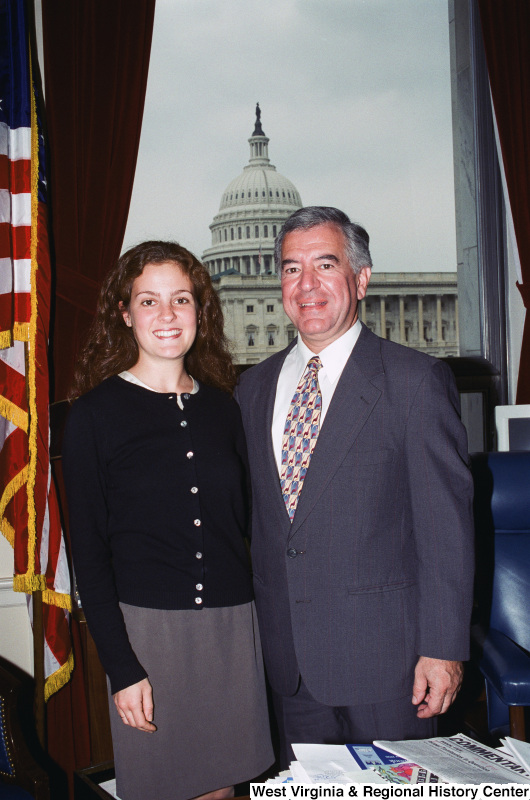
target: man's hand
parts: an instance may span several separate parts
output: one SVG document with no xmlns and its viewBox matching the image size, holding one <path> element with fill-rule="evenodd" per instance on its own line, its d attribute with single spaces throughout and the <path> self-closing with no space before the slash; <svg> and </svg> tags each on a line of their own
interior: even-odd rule
<svg viewBox="0 0 530 800">
<path fill-rule="evenodd" d="M 151 732 L 156 731 L 156 726 L 152 724 L 153 716 L 153 707 L 152 688 L 149 680 L 146 678 L 113 694 L 115 704 L 122 721 L 126 724 L 144 731 Z"/>
<path fill-rule="evenodd" d="M 415 674 L 412 703 L 419 706 L 417 716 L 421 718 L 428 718 L 446 712 L 454 700 L 461 686 L 463 675 L 463 666 L 461 661 L 451 661 L 424 657 L 420 657 L 415 669 Z"/>
</svg>

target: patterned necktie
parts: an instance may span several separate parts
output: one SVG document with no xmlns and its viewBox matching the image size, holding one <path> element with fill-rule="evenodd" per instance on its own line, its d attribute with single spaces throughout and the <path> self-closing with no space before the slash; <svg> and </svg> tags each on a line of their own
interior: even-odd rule
<svg viewBox="0 0 530 800">
<path fill-rule="evenodd" d="M 305 477 L 319 432 L 322 398 L 318 380 L 318 371 L 322 365 L 319 356 L 314 356 L 308 362 L 306 369 L 294 394 L 286 420 L 282 442 L 282 451 L 280 477 L 282 493 L 289 517 L 292 523 Z"/>
</svg>

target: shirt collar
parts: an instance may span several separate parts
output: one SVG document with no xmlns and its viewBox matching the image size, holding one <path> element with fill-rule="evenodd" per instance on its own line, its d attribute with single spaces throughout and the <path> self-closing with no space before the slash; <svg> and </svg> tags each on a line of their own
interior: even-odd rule
<svg viewBox="0 0 530 800">
<path fill-rule="evenodd" d="M 119 375 L 119 377 L 129 382 L 154 392 L 158 392 L 157 391 L 142 381 L 130 372 L 128 371 L 122 371 Z M 197 381 L 191 376 L 193 381 L 193 389 L 187 394 L 196 394 L 199 390 L 199 385 Z"/>
<path fill-rule="evenodd" d="M 358 339 L 362 329 L 361 321 L 357 319 L 353 326 L 340 337 L 325 348 L 318 354 L 322 363 L 322 367 L 321 372 L 325 373 L 329 381 L 333 384 L 338 380 L 355 345 Z M 317 354 L 311 351 L 298 335 L 296 362 L 301 377 L 310 358 Z"/>
</svg>

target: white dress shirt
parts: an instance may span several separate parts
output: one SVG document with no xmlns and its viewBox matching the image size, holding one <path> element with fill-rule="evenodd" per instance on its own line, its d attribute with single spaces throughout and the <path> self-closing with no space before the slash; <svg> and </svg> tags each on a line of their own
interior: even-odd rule
<svg viewBox="0 0 530 800">
<path fill-rule="evenodd" d="M 316 355 L 305 345 L 299 335 L 297 343 L 286 357 L 278 379 L 271 431 L 273 448 L 278 471 L 280 473 L 282 442 L 286 419 L 294 393 L 311 357 Z M 318 377 L 322 398 L 322 407 L 320 421 L 321 428 L 335 390 L 345 365 L 356 343 L 362 329 L 359 318 L 348 331 L 325 348 L 319 354 L 322 366 L 318 373 Z"/>
</svg>

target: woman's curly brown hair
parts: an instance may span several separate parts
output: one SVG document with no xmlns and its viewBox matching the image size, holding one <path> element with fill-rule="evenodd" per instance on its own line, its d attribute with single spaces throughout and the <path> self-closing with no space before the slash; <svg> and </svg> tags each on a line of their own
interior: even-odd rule
<svg viewBox="0 0 530 800">
<path fill-rule="evenodd" d="M 101 288 L 96 313 L 85 344 L 80 354 L 74 375 L 74 383 L 69 396 L 71 400 L 88 391 L 109 377 L 131 368 L 138 360 L 139 350 L 131 328 L 127 327 L 123 319 L 120 303 L 127 309 L 130 302 L 133 283 L 147 265 L 174 261 L 191 280 L 200 316 L 200 322 L 195 340 L 185 358 L 185 367 L 189 374 L 198 380 L 231 393 L 235 387 L 236 375 L 225 334 L 222 308 L 206 267 L 190 252 L 176 242 L 146 241 L 130 249 L 121 256 L 116 265 L 107 275 Z"/>
</svg>

